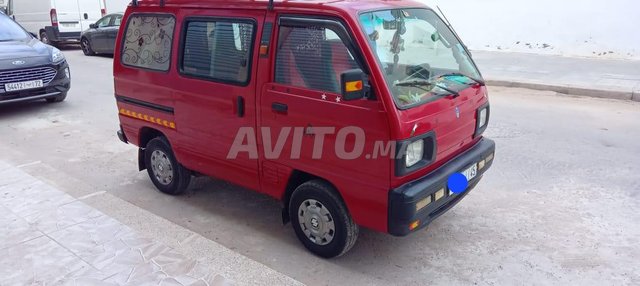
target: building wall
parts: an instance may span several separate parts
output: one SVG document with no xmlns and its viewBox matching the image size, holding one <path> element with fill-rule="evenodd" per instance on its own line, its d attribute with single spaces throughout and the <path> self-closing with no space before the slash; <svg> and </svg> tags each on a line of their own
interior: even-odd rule
<svg viewBox="0 0 640 286">
<path fill-rule="evenodd" d="M 525 52 L 571 56 L 602 57 L 611 58 L 640 59 L 640 0 L 536 0 L 419 0 L 435 8 L 437 4 L 444 12 L 465 42 L 471 49 L 480 50 Z"/>
</svg>

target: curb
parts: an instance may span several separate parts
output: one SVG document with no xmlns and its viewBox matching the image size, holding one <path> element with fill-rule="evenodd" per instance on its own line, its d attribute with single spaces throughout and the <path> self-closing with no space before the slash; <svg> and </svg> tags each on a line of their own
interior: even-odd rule
<svg viewBox="0 0 640 286">
<path fill-rule="evenodd" d="M 585 96 L 600 98 L 604 98 L 622 100 L 627 100 L 640 102 L 640 87 L 634 91 L 623 91 L 605 90 L 586 88 L 545 84 L 509 81 L 505 80 L 487 80 L 487 84 L 490 86 L 496 86 L 516 88 L 522 88 L 547 91 L 553 91 L 558 93 L 570 95 Z"/>
</svg>

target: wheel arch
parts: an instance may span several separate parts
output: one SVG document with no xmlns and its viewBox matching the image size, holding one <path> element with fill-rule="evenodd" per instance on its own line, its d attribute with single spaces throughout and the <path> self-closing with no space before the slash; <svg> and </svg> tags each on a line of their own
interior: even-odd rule
<svg viewBox="0 0 640 286">
<path fill-rule="evenodd" d="M 145 150 L 146 147 L 149 142 L 150 141 L 155 138 L 162 137 L 169 141 L 168 137 L 164 133 L 157 129 L 145 126 L 140 129 L 138 139 L 138 144 L 139 148 L 138 153 L 138 159 L 139 171 L 142 171 L 146 169 L 146 166 L 144 158 Z"/>
<path fill-rule="evenodd" d="M 349 208 L 340 191 L 335 184 L 334 185 L 331 181 L 319 176 L 300 170 L 294 169 L 289 177 L 284 193 L 281 199 L 283 204 L 282 215 L 282 220 L 284 225 L 290 222 L 289 210 L 289 206 L 292 195 L 297 187 L 309 181 L 316 180 L 320 180 L 325 182 L 331 186 L 335 191 L 335 195 L 342 201 L 346 208 L 349 212 Z"/>
</svg>

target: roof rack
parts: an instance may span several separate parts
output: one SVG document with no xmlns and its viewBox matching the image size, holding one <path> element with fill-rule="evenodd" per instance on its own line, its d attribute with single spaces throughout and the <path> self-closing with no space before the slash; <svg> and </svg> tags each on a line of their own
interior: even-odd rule
<svg viewBox="0 0 640 286">
<path fill-rule="evenodd" d="M 268 7 L 267 7 L 269 11 L 275 10 L 274 9 L 274 0 L 269 0 Z M 131 0 L 131 5 L 135 7 L 136 6 L 138 6 L 138 0 Z M 165 6 L 165 0 L 160 0 L 160 6 L 163 7 Z"/>
</svg>

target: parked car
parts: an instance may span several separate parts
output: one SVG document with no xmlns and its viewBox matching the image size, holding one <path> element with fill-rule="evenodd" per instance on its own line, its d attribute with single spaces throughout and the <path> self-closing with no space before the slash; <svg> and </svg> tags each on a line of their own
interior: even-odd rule
<svg viewBox="0 0 640 286">
<path fill-rule="evenodd" d="M 139 170 L 147 170 L 151 180 L 160 191 L 172 195 L 185 192 L 193 175 L 213 176 L 271 196 L 283 202 L 283 222 L 291 221 L 297 237 L 308 250 L 324 258 L 341 256 L 355 244 L 360 226 L 400 237 L 416 233 L 455 205 L 476 186 L 494 160 L 495 143 L 482 135 L 489 122 L 489 105 L 486 86 L 469 52 L 449 25 L 427 6 L 414 1 L 238 1 L 226 0 L 212 1 L 190 0 L 134 1 L 125 12 L 114 55 L 114 84 L 120 123 L 119 139 L 138 146 Z"/>
<path fill-rule="evenodd" d="M 104 0 L 84 0 L 80 1 L 74 0 L 8 0 L 8 15 L 18 22 L 29 32 L 38 35 L 43 43 L 55 46 L 70 43 L 79 43 L 81 32 L 89 27 L 90 23 L 95 23 L 98 19 L 106 14 L 106 12 Z"/>
<path fill-rule="evenodd" d="M 89 29 L 84 31 L 81 36 L 81 47 L 84 54 L 88 56 L 94 55 L 98 53 L 113 54 L 116 40 L 123 14 L 121 12 L 107 15 L 99 20 L 95 24 L 90 24 Z"/>
<path fill-rule="evenodd" d="M 68 64 L 62 52 L 54 47 L 44 44 L 6 15 L 0 13 L 0 60 L 0 104 L 21 101 L 45 99 L 49 102 L 59 102 L 64 101 L 70 88 L 70 72 Z"/>
</svg>

